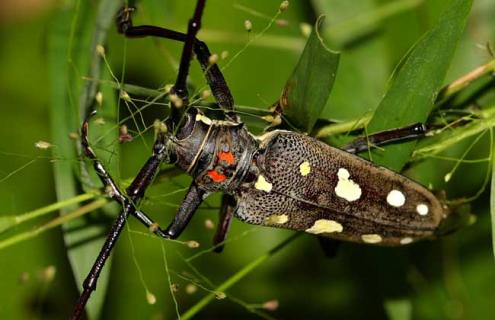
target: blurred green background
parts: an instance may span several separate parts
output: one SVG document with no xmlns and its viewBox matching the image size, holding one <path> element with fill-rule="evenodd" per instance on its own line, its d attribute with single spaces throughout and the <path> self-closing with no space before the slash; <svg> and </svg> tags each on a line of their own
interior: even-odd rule
<svg viewBox="0 0 495 320">
<path fill-rule="evenodd" d="M 379 248 L 344 243 L 334 259 L 326 259 L 314 237 L 301 235 L 226 292 L 226 298 L 214 300 L 199 313 L 198 319 L 221 319 L 270 317 L 283 319 L 306 318 L 363 319 L 492 319 L 495 315 L 495 271 L 490 236 L 489 191 L 485 192 L 472 203 L 472 211 L 477 217 L 476 223 L 440 240 L 415 244 L 405 248 Z M 289 7 L 270 28 L 233 59 L 238 52 L 264 29 L 278 10 L 280 1 L 209 0 L 199 37 L 208 43 L 212 52 L 229 51 L 229 56 L 220 62 L 235 99 L 238 105 L 266 108 L 279 98 L 282 89 L 296 63 L 305 43 L 304 26 L 311 26 L 321 13 L 327 16 L 323 32 L 330 47 L 342 53 L 336 81 L 323 117 L 329 120 L 357 119 L 378 106 L 394 68 L 419 37 L 435 23 L 448 1 L 346 0 L 292 1 Z M 5 1 L 0 2 L 0 102 L 2 106 L 0 123 L 0 216 L 19 214 L 57 202 L 53 172 L 54 165 L 80 166 L 80 157 L 65 157 L 55 140 L 68 138 L 78 121 L 66 119 L 70 130 L 55 138 L 53 107 L 58 95 L 57 79 L 63 83 L 66 79 L 56 66 L 65 64 L 75 80 L 67 86 L 84 86 L 86 71 L 77 67 L 91 62 L 91 54 L 83 44 L 80 51 L 62 56 L 54 55 L 55 39 L 61 28 L 83 31 L 61 40 L 74 44 L 91 42 L 99 1 Z M 170 292 L 169 276 L 180 313 L 185 312 L 209 291 L 189 284 L 191 277 L 206 288 L 219 284 L 294 233 L 288 231 L 251 226 L 234 221 L 227 246 L 221 255 L 207 252 L 191 260 L 187 258 L 210 247 L 213 231 L 205 226 L 207 220 L 217 221 L 218 197 L 212 197 L 202 206 L 181 239 L 199 241 L 200 248 L 189 248 L 181 243 L 167 242 L 148 236 L 145 228 L 132 220 L 117 245 L 112 262 L 106 269 L 109 275 L 107 292 L 103 280 L 94 303 L 101 302 L 101 311 L 94 306 L 91 313 L 102 319 L 171 319 L 177 316 Z M 103 232 L 91 232 L 91 241 L 66 245 L 60 227 L 0 251 L 0 319 L 67 319 L 79 292 L 67 253 L 83 246 L 88 248 L 86 257 L 77 257 L 85 267 L 75 272 L 82 278 L 97 254 Z M 153 39 L 123 40 L 112 25 L 109 31 L 104 78 L 111 72 L 119 79 L 125 74 L 125 83 L 156 89 L 174 82 L 181 45 L 170 41 Z M 492 0 L 476 0 L 447 77 L 446 84 L 492 59 L 484 44 L 495 40 L 495 5 Z M 486 162 L 461 165 L 447 184 L 442 179 L 452 168 L 453 162 L 428 160 L 407 173 L 446 191 L 449 197 L 468 197 L 481 190 L 487 171 Z M 98 145 L 97 152 L 104 157 L 121 184 L 133 176 L 149 154 L 153 130 L 122 147 L 117 157 L 112 156 L 119 148 L 115 129 L 108 144 Z M 136 21 L 184 31 L 195 1 L 170 1 L 144 0 L 139 3 Z M 168 224 L 191 178 L 181 176 L 160 180 L 148 193 L 143 208 L 162 225 Z M 0 241 L 34 229 L 58 216 L 54 213 L 0 234 Z M 108 229 L 115 207 L 85 218 L 85 223 Z M 489 137 L 485 134 L 466 156 L 473 159 L 487 157 Z M 162 107 L 156 106 L 144 112 L 143 120 L 148 127 L 164 113 Z M 108 85 L 102 85 L 104 108 L 115 107 L 116 95 Z M 191 85 L 197 89 L 205 84 L 198 66 L 193 63 Z M 78 96 L 73 96 L 66 110 L 78 116 Z M 459 159 L 468 145 L 468 141 L 448 154 Z M 34 147 L 39 140 L 53 143 L 52 149 L 44 150 Z M 493 106 L 495 98 L 488 93 L 482 105 Z M 120 119 L 126 117 L 129 112 L 121 102 L 119 112 Z M 242 116 L 256 130 L 256 117 Z M 147 290 L 156 297 L 156 304 L 147 303 Z M 244 28 L 246 18 L 254 26 L 249 34 Z M 129 121 L 130 132 L 136 136 L 136 127 Z M 268 311 L 274 302 L 278 301 L 278 308 Z"/>
</svg>

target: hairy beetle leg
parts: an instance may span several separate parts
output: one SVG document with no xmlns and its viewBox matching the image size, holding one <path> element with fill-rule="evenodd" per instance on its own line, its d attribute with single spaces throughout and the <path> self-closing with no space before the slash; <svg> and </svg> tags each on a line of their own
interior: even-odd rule
<svg viewBox="0 0 495 320">
<path fill-rule="evenodd" d="M 108 190 L 112 198 L 123 206 L 133 203 L 132 208 L 129 213 L 137 218 L 142 223 L 149 228 L 157 224 L 148 216 L 143 212 L 136 209 L 134 204 L 140 200 L 144 195 L 144 191 L 151 183 L 154 176 L 158 170 L 165 154 L 164 135 L 159 135 L 155 143 L 153 154 L 140 171 L 127 190 L 130 200 L 126 197 L 113 180 L 104 166 L 93 151 L 89 144 L 88 137 L 89 118 L 97 113 L 94 111 L 84 120 L 81 131 L 81 143 L 86 156 L 93 161 L 93 165 L 105 189 Z M 169 238 L 163 229 L 158 228 L 154 228 L 154 233 L 160 237 Z"/>
<path fill-rule="evenodd" d="M 100 179 L 112 198 L 122 205 L 122 210 L 118 217 L 112 226 L 111 231 L 106 240 L 97 258 L 83 284 L 83 291 L 77 302 L 71 319 L 80 319 L 84 311 L 87 302 L 91 294 L 96 288 L 96 284 L 102 269 L 122 231 L 124 227 L 129 214 L 136 216 L 142 222 L 149 227 L 155 223 L 145 214 L 137 210 L 134 204 L 140 200 L 144 194 L 145 189 L 149 186 L 163 158 L 163 153 L 165 148 L 162 148 L 164 138 L 159 136 L 155 142 L 154 153 L 150 158 L 137 176 L 133 181 L 128 189 L 131 199 L 129 199 L 123 194 L 115 183 L 106 169 L 96 155 L 89 144 L 88 138 L 89 118 L 97 113 L 94 110 L 83 122 L 81 130 L 81 145 L 86 156 L 93 161 L 93 165 Z M 157 227 L 154 233 L 165 238 L 170 238 L 166 232 Z"/>
<path fill-rule="evenodd" d="M 215 248 L 214 251 L 218 253 L 222 252 L 224 248 L 224 244 L 223 244 L 226 239 L 228 231 L 230 228 L 231 223 L 235 206 L 236 205 L 235 200 L 233 196 L 228 194 L 223 194 L 222 199 L 221 209 L 219 213 L 219 219 L 217 229 L 213 239 L 213 244 Z"/>
<path fill-rule="evenodd" d="M 427 126 L 421 123 L 417 123 L 412 125 L 401 128 L 393 129 L 376 133 L 366 137 L 358 138 L 342 148 L 345 151 L 351 153 L 358 153 L 369 149 L 374 146 L 378 146 L 394 142 L 402 141 L 412 139 L 416 139 L 422 137 L 426 134 L 427 130 Z"/>
</svg>

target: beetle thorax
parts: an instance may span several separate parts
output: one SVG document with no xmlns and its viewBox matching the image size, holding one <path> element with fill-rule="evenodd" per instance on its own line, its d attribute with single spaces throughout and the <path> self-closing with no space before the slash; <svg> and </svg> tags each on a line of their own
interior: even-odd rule
<svg viewBox="0 0 495 320">
<path fill-rule="evenodd" d="M 249 134 L 242 123 L 234 123 L 227 121 L 212 120 L 199 113 L 194 116 L 190 115 L 182 130 L 182 133 L 173 139 L 173 152 L 176 158 L 176 164 L 182 169 L 191 175 L 199 186 L 206 190 L 212 191 L 221 190 L 228 191 L 236 188 L 242 180 L 250 166 L 251 160 L 256 147 L 256 143 Z"/>
</svg>

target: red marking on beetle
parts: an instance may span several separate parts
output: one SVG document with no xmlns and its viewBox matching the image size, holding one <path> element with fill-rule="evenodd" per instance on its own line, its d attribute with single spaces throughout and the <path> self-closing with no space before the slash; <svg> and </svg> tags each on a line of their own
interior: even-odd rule
<svg viewBox="0 0 495 320">
<path fill-rule="evenodd" d="M 220 161 L 224 161 L 228 164 L 230 165 L 234 165 L 235 163 L 235 157 L 233 153 L 231 152 L 224 152 L 222 151 L 218 153 L 218 158 Z"/>
<path fill-rule="evenodd" d="M 226 176 L 222 174 L 215 170 L 211 170 L 206 174 L 215 182 L 222 182 L 226 180 L 227 178 Z"/>
</svg>

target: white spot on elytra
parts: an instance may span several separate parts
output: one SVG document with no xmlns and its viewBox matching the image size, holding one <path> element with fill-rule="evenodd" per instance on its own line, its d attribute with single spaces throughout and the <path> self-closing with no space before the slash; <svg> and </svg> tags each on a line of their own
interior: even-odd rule
<svg viewBox="0 0 495 320">
<path fill-rule="evenodd" d="M 270 192 L 272 189 L 272 184 L 267 181 L 262 175 L 259 175 L 257 180 L 255 184 L 255 188 L 266 192 Z"/>
<path fill-rule="evenodd" d="M 304 162 L 300 164 L 299 169 L 302 176 L 304 176 L 308 175 L 311 171 L 311 167 L 309 162 L 308 161 L 304 161 Z"/>
<path fill-rule="evenodd" d="M 274 214 L 269 216 L 265 219 L 265 221 L 267 224 L 282 224 L 286 223 L 289 219 L 287 214 L 282 214 L 278 215 Z"/>
<path fill-rule="evenodd" d="M 364 242 L 372 244 L 379 243 L 382 241 L 382 237 L 380 235 L 376 234 L 363 234 L 365 235 L 361 235 L 361 238 Z"/>
<path fill-rule="evenodd" d="M 212 120 L 204 115 L 197 113 L 199 114 L 196 114 L 195 120 L 197 121 L 201 121 L 206 124 L 209 125 L 213 124 L 212 123 Z"/>
<path fill-rule="evenodd" d="M 396 207 L 400 207 L 404 205 L 406 199 L 404 194 L 400 191 L 398 190 L 393 190 L 389 192 L 386 199 L 388 203 L 392 206 Z"/>
<path fill-rule="evenodd" d="M 402 238 L 400 241 L 400 244 L 404 245 L 409 244 L 413 242 L 413 239 L 410 237 L 404 237 L 406 238 Z"/>
<path fill-rule="evenodd" d="M 361 195 L 361 189 L 359 185 L 349 178 L 350 174 L 348 170 L 344 168 L 339 168 L 337 175 L 339 180 L 336 187 L 335 186 L 335 191 L 336 195 L 348 201 L 354 201 L 359 199 Z"/>
<path fill-rule="evenodd" d="M 314 234 L 328 233 L 337 232 L 342 232 L 343 228 L 343 226 L 339 223 L 335 221 L 331 220 L 323 219 L 319 219 L 321 220 L 316 220 L 312 227 L 305 230 L 306 232 Z"/>
<path fill-rule="evenodd" d="M 416 210 L 419 215 L 424 216 L 428 214 L 429 210 L 428 206 L 426 204 L 422 203 L 416 206 Z"/>
</svg>

